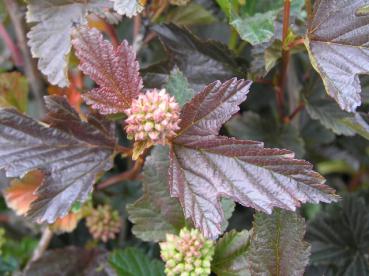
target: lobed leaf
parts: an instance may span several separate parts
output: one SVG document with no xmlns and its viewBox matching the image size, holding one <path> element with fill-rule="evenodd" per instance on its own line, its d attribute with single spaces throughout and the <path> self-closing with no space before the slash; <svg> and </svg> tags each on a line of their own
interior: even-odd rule
<svg viewBox="0 0 369 276">
<path fill-rule="evenodd" d="M 310 245 L 303 240 L 305 232 L 305 221 L 298 214 L 283 210 L 274 210 L 273 215 L 268 215 L 261 213 L 257 213 L 254 218 L 253 236 L 252 236 L 250 249 L 248 255 L 249 266 L 252 275 L 289 275 L 294 276 L 303 275 L 305 268 L 309 261 L 310 249 Z"/>
<path fill-rule="evenodd" d="M 299 206 L 301 202 L 329 202 L 338 200 L 333 190 L 324 184 L 324 178 L 312 170 L 312 165 L 306 161 L 294 159 L 293 153 L 287 150 L 263 148 L 263 143 L 217 136 L 221 127 L 233 114 L 239 110 L 238 105 L 244 101 L 249 90 L 251 82 L 243 80 L 232 79 L 223 83 L 218 81 L 209 85 L 184 106 L 181 116 L 181 130 L 177 138 L 173 142 L 170 155 L 169 179 L 171 195 L 179 198 L 186 218 L 191 217 L 196 227 L 201 229 L 204 235 L 211 238 L 216 238 L 221 232 L 220 223 L 223 217 L 223 213 L 219 203 L 220 197 L 228 197 L 241 204 L 269 213 L 276 207 L 292 210 Z"/>
<path fill-rule="evenodd" d="M 133 99 L 137 97 L 143 87 L 141 78 L 139 72 L 139 65 L 136 59 L 135 51 L 129 46 L 127 41 L 123 41 L 121 45 L 115 49 L 113 47 L 109 41 L 103 39 L 102 35 L 98 30 L 94 29 L 81 28 L 77 33 L 76 37 L 73 41 L 77 56 L 81 62 L 79 67 L 83 72 L 94 80 L 100 86 L 83 95 L 84 100 L 95 109 L 104 115 L 118 113 L 122 113 L 125 109 L 129 108 Z"/>
<path fill-rule="evenodd" d="M 212 271 L 216 273 L 216 275 L 221 276 L 236 276 L 240 275 L 247 276 L 251 275 L 248 266 L 248 260 L 247 262 L 249 247 L 250 249 L 250 236 L 249 232 L 245 230 L 238 232 L 235 230 L 231 230 L 233 231 L 228 232 L 221 238 L 217 241 L 215 249 L 214 257 L 212 263 Z"/>
<path fill-rule="evenodd" d="M 48 113 L 46 121 L 49 125 L 41 124 L 13 109 L 0 109 L 0 169 L 5 169 L 7 177 L 20 177 L 32 170 L 37 169 L 42 171 L 45 175 L 45 179 L 36 192 L 37 199 L 33 202 L 27 215 L 35 219 L 40 223 L 45 222 L 52 223 L 58 218 L 66 215 L 74 202 L 78 201 L 84 202 L 93 188 L 94 181 L 98 173 L 111 168 L 111 156 L 114 150 L 115 144 L 114 136 L 111 129 L 105 124 L 94 117 L 89 117 L 88 122 L 81 121 L 78 114 L 70 107 L 65 98 L 54 96 L 45 97 Z"/>
<path fill-rule="evenodd" d="M 169 151 L 167 147 L 161 146 L 156 146 L 151 152 L 150 156 L 146 158 L 145 164 L 143 170 L 143 183 L 144 195 L 134 203 L 127 206 L 130 221 L 134 224 L 132 231 L 137 237 L 145 241 L 152 241 L 156 242 L 166 240 L 166 233 L 178 234 L 180 229 L 182 229 L 186 224 L 181 207 L 176 199 L 170 198 L 167 178 L 169 163 Z"/>
<path fill-rule="evenodd" d="M 32 0 L 28 1 L 26 18 L 28 23 L 37 23 L 31 29 L 27 35 L 29 39 L 28 44 L 34 58 L 39 58 L 38 67 L 41 72 L 46 75 L 50 83 L 62 87 L 68 86 L 69 82 L 67 73 L 68 65 L 68 58 L 71 48 L 71 37 L 73 29 L 77 25 L 83 25 L 87 24 L 86 16 L 91 12 L 99 12 L 102 10 L 111 8 L 112 4 L 108 1 L 93 0 L 85 1 L 63 0 Z"/>
<path fill-rule="evenodd" d="M 145 254 L 141 250 L 136 248 L 131 248 L 129 247 L 125 249 L 113 252 L 110 258 L 110 264 L 116 271 L 119 276 L 164 276 L 164 264 L 160 261 L 156 260 L 152 260 Z"/>
<path fill-rule="evenodd" d="M 125 15 L 128 17 L 136 16 L 139 13 L 144 9 L 144 5 L 145 1 L 143 0 L 109 0 L 112 1 L 114 4 L 114 10 L 118 12 L 121 15 Z"/>
<path fill-rule="evenodd" d="M 315 3 L 312 19 L 310 19 L 306 43 L 309 53 L 310 59 L 314 67 L 321 76 L 323 80 L 327 93 L 337 101 L 341 108 L 352 113 L 361 103 L 360 93 L 361 91 L 360 82 L 358 74 L 369 74 L 369 32 L 368 15 L 358 16 L 354 13 L 368 2 L 364 0 L 344 0 L 340 1 L 332 0 L 317 0 Z"/>
</svg>

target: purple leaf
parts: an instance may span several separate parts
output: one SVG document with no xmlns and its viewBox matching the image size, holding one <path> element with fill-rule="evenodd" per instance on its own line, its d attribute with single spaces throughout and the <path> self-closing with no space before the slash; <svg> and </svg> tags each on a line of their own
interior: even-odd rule
<svg viewBox="0 0 369 276">
<path fill-rule="evenodd" d="M 186 218 L 191 217 L 196 227 L 200 228 L 206 237 L 215 238 L 221 233 L 221 222 L 223 218 L 223 211 L 220 205 L 220 197 L 228 197 L 245 206 L 249 206 L 268 213 L 275 207 L 294 210 L 303 202 L 331 202 L 337 199 L 333 190 L 324 184 L 324 178 L 313 170 L 311 164 L 305 161 L 294 159 L 294 154 L 287 150 L 263 148 L 264 143 L 217 136 L 219 129 L 238 109 L 238 105 L 245 99 L 250 85 L 249 81 L 233 79 L 223 83 L 216 82 L 209 85 L 190 102 L 185 105 L 182 114 L 182 121 L 180 134 L 173 142 L 170 155 L 169 179 L 171 195 L 180 199 Z"/>
<path fill-rule="evenodd" d="M 81 63 L 79 67 L 83 72 L 94 80 L 100 86 L 86 93 L 83 97 L 86 103 L 90 105 L 104 115 L 108 114 L 121 113 L 131 105 L 132 99 L 136 98 L 140 92 L 143 86 L 141 77 L 139 73 L 139 65 L 136 59 L 136 55 L 132 47 L 129 46 L 127 41 L 123 41 L 121 45 L 115 49 L 109 41 L 103 39 L 102 33 L 95 29 L 80 28 L 75 38 L 72 42 L 76 51 L 76 56 L 80 59 Z"/>
<path fill-rule="evenodd" d="M 115 145 L 114 134 L 103 123 L 97 124 L 97 118 L 91 118 L 92 124 L 80 120 L 78 114 L 71 108 L 63 97 L 51 96 L 45 98 L 49 113 L 46 121 L 49 127 L 39 123 L 13 109 L 0 109 L 0 170 L 4 168 L 7 177 L 20 177 L 32 170 L 37 169 L 42 170 L 46 175 L 45 179 L 36 192 L 37 198 L 32 204 L 28 215 L 40 222 L 52 223 L 59 217 L 66 215 L 73 203 L 77 201 L 84 202 L 92 190 L 97 174 L 111 167 L 111 158 Z"/>
</svg>

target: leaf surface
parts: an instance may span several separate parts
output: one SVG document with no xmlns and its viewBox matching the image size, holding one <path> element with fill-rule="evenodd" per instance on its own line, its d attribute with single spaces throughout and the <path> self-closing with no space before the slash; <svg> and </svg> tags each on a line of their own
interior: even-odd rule
<svg viewBox="0 0 369 276">
<path fill-rule="evenodd" d="M 178 68 L 174 68 L 171 72 L 169 76 L 169 79 L 165 87 L 167 91 L 170 95 L 174 96 L 177 102 L 181 107 L 189 101 L 191 100 L 195 93 L 193 89 L 190 88 L 187 78 L 184 75 Z"/>
<path fill-rule="evenodd" d="M 26 78 L 17 72 L 12 72 L 10 73 L 0 73 L 0 107 L 13 107 L 17 108 L 20 112 L 27 112 L 28 96 L 28 83 Z"/>
<path fill-rule="evenodd" d="M 250 246 L 250 235 L 248 231 L 244 230 L 242 232 L 238 232 L 234 230 L 232 230 L 219 239 L 216 244 L 214 256 L 212 263 L 212 271 L 216 273 L 216 275 L 221 276 L 239 276 L 237 275 L 249 276 L 250 272 L 248 268 L 248 264 L 247 259 Z"/>
<path fill-rule="evenodd" d="M 325 180 L 322 176 L 312 170 L 312 165 L 306 161 L 294 159 L 293 153 L 287 150 L 272 149 L 264 148 L 263 143 L 246 140 L 239 140 L 218 136 L 219 129 L 233 114 L 239 110 L 238 105 L 245 100 L 251 83 L 249 81 L 233 79 L 222 83 L 218 81 L 209 85 L 184 106 L 181 116 L 181 129 L 178 136 L 173 142 L 170 155 L 169 179 L 171 195 L 179 198 L 186 218 L 191 218 L 197 228 L 201 229 L 204 235 L 211 238 L 216 238 L 221 232 L 221 224 L 223 213 L 219 203 L 220 197 L 227 197 L 243 205 L 270 213 L 274 207 L 278 207 L 293 210 L 303 202 L 329 202 L 337 200 L 333 190 L 324 184 Z"/>
<path fill-rule="evenodd" d="M 136 16 L 139 13 L 144 9 L 144 6 L 140 3 L 145 1 L 140 0 L 109 0 L 113 2 L 114 2 L 114 10 L 118 12 L 118 13 L 122 15 L 126 15 L 128 17 Z"/>
<path fill-rule="evenodd" d="M 355 11 L 368 3 L 364 0 L 345 0 L 341 1 L 331 0 L 320 0 L 315 2 L 313 16 L 309 24 L 308 33 L 306 42 L 312 64 L 321 76 L 328 94 L 335 99 L 342 109 L 353 113 L 361 103 L 361 99 L 360 94 L 361 90 L 359 74 L 369 74 L 369 26 L 368 15 L 364 16 L 356 16 Z"/>
<path fill-rule="evenodd" d="M 81 28 L 77 33 L 77 37 L 73 40 L 73 44 L 76 50 L 76 56 L 80 59 L 81 63 L 79 67 L 83 72 L 94 80 L 100 86 L 83 95 L 84 100 L 95 109 L 104 115 L 108 114 L 121 113 L 126 109 L 130 107 L 132 100 L 138 96 L 142 88 L 142 80 L 139 73 L 139 65 L 136 59 L 135 51 L 129 46 L 127 41 L 123 41 L 121 45 L 115 49 L 113 47 L 109 41 L 103 39 L 102 35 L 98 30 L 94 29 Z"/>
<path fill-rule="evenodd" d="M 45 179 L 36 192 L 37 200 L 32 203 L 28 215 L 35 219 L 40 223 L 45 222 L 52 223 L 59 217 L 65 216 L 75 201 L 84 202 L 93 188 L 94 181 L 98 173 L 111 168 L 111 158 L 115 145 L 114 135 L 108 124 L 104 123 L 93 117 L 89 117 L 89 122 L 81 121 L 78 114 L 70 107 L 65 98 L 54 96 L 45 97 L 48 113 L 46 121 L 49 125 L 42 124 L 12 109 L 0 109 L 0 169 L 5 169 L 7 177 L 20 177 L 32 170 L 39 169 L 45 173 Z"/>
<path fill-rule="evenodd" d="M 328 267 L 329 273 L 326 275 L 340 275 L 349 276 L 369 275 L 369 269 L 367 264 L 366 253 L 369 249 L 369 222 L 368 205 L 362 197 L 356 195 L 347 196 L 339 203 L 318 214 L 316 218 L 309 224 L 306 238 L 312 245 L 312 251 L 311 262 L 315 265 L 324 267 Z"/>
<path fill-rule="evenodd" d="M 130 221 L 134 224 L 132 231 L 136 236 L 145 241 L 152 241 L 156 242 L 166 240 L 166 233 L 178 234 L 180 230 L 186 225 L 182 210 L 177 200 L 170 197 L 168 187 L 168 183 L 169 151 L 167 147 L 161 146 L 157 146 L 151 151 L 151 155 L 146 159 L 143 171 L 143 183 L 144 195 L 134 203 L 127 207 Z"/>
<path fill-rule="evenodd" d="M 100 12 L 101 10 L 108 9 L 113 5 L 108 1 L 93 0 L 85 1 L 61 0 L 31 0 L 28 1 L 26 18 L 28 23 L 37 23 L 31 29 L 27 35 L 29 39 L 28 44 L 31 50 L 33 57 L 39 58 L 38 67 L 41 72 L 46 75 L 50 83 L 61 87 L 65 87 L 69 85 L 68 75 L 67 77 L 68 58 L 71 48 L 71 37 L 74 26 L 83 25 L 87 24 L 86 16 L 91 12 Z"/>
<path fill-rule="evenodd" d="M 289 275 L 294 276 L 303 275 L 305 268 L 309 261 L 310 249 L 310 245 L 303 240 L 305 233 L 305 221 L 298 214 L 288 211 L 275 209 L 272 215 L 257 213 L 254 217 L 253 237 L 252 236 L 250 249 L 248 253 L 250 270 L 252 275 L 278 275 L 276 276 Z"/>
<path fill-rule="evenodd" d="M 118 250 L 112 253 L 110 257 L 110 262 L 111 266 L 115 269 L 119 276 L 164 276 L 164 265 L 161 261 L 157 260 L 152 260 L 138 248 L 131 248 L 129 247 L 123 250 Z"/>
</svg>

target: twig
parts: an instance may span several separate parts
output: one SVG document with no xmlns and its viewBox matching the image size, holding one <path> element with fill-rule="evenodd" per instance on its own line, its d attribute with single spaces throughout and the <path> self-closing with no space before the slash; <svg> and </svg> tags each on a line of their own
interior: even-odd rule
<svg viewBox="0 0 369 276">
<path fill-rule="evenodd" d="M 305 40 L 303 39 L 305 38 L 300 38 L 298 39 L 297 39 L 293 41 L 288 45 L 288 49 L 292 49 L 300 45 L 303 45 Z"/>
<path fill-rule="evenodd" d="M 118 183 L 122 181 L 129 180 L 136 178 L 138 174 L 139 174 L 144 162 L 144 158 L 138 158 L 133 167 L 128 171 L 122 173 L 111 177 L 101 183 L 97 186 L 97 190 L 101 190 Z"/>
<path fill-rule="evenodd" d="M 289 123 L 291 121 L 304 109 L 305 105 L 302 101 L 289 116 L 285 118 L 285 123 Z"/>
<path fill-rule="evenodd" d="M 20 51 L 16 44 L 15 44 L 10 36 L 7 31 L 3 24 L 0 21 L 0 36 L 3 40 L 9 50 L 10 50 L 11 54 L 14 64 L 18 67 L 23 66 L 23 59 L 21 55 Z"/>
<path fill-rule="evenodd" d="M 27 44 L 26 36 L 26 32 L 24 27 L 25 23 L 23 18 L 24 16 L 16 0 L 4 0 L 5 5 L 7 9 L 12 22 L 17 40 L 18 45 L 22 54 L 24 62 L 24 70 L 30 85 L 32 94 L 31 95 L 35 98 L 37 105 L 36 107 L 39 113 L 40 118 L 44 113 L 45 109 L 43 102 L 43 98 L 44 84 L 43 80 L 32 57 Z"/>
<path fill-rule="evenodd" d="M 37 247 L 36 248 L 33 253 L 33 255 L 31 259 L 28 263 L 26 267 L 26 271 L 27 269 L 31 263 L 37 260 L 42 257 L 42 256 L 48 247 L 53 236 L 53 232 L 48 228 L 50 227 L 46 227 L 43 231 L 42 235 Z"/>
<path fill-rule="evenodd" d="M 283 23 L 282 46 L 283 44 L 282 51 L 282 68 L 279 79 L 278 86 L 276 89 L 276 95 L 279 113 L 281 118 L 285 117 L 284 116 L 284 100 L 285 86 L 287 79 L 287 72 L 290 54 L 289 50 L 285 49 L 286 40 L 288 35 L 289 26 L 290 10 L 290 4 L 291 6 L 290 0 L 284 0 L 284 8 Z"/>
<path fill-rule="evenodd" d="M 309 21 L 312 17 L 312 7 L 311 0 L 305 0 L 305 6 L 307 14 Z"/>
<path fill-rule="evenodd" d="M 114 27 L 110 24 L 104 21 L 103 21 L 104 23 L 106 32 L 109 36 L 114 47 L 118 47 L 120 43 L 119 44 L 119 39 L 117 35 Z"/>
</svg>

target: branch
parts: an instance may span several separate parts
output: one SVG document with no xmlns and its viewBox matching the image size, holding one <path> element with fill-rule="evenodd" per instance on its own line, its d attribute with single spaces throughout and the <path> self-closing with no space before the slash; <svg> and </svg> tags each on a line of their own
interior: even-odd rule
<svg viewBox="0 0 369 276">
<path fill-rule="evenodd" d="M 41 238 L 38 245 L 34 251 L 32 257 L 25 267 L 25 271 L 27 271 L 31 264 L 35 261 L 42 257 L 48 247 L 53 236 L 53 233 L 47 225 L 46 227 L 43 231 Z"/>
<path fill-rule="evenodd" d="M 118 183 L 122 181 L 135 179 L 140 172 L 141 169 L 144 163 L 144 159 L 142 158 L 138 158 L 133 167 L 128 171 L 122 173 L 111 177 L 101 183 L 97 186 L 97 190 L 101 190 Z"/>
<path fill-rule="evenodd" d="M 285 48 L 286 41 L 288 34 L 289 27 L 290 9 L 291 4 L 290 0 L 284 0 L 284 7 L 283 22 L 282 45 L 282 67 L 279 79 L 278 86 L 276 90 L 276 95 L 279 113 L 281 118 L 284 118 L 284 99 L 285 87 L 287 79 L 287 72 L 290 54 L 289 50 Z"/>
<path fill-rule="evenodd" d="M 3 24 L 0 21 L 0 36 L 6 45 L 9 50 L 10 50 L 13 62 L 17 67 L 23 66 L 23 59 L 21 55 L 20 51 L 16 44 L 15 44 L 10 36 L 7 31 Z"/>
<path fill-rule="evenodd" d="M 43 115 L 45 111 L 43 100 L 44 83 L 41 74 L 40 74 L 28 48 L 27 43 L 24 18 L 23 17 L 24 15 L 21 10 L 16 0 L 4 0 L 5 5 L 7 9 L 14 28 L 15 33 L 18 45 L 22 54 L 24 62 L 24 70 L 30 85 L 31 89 L 32 95 L 36 101 L 36 109 L 39 113 L 39 118 Z"/>
</svg>

